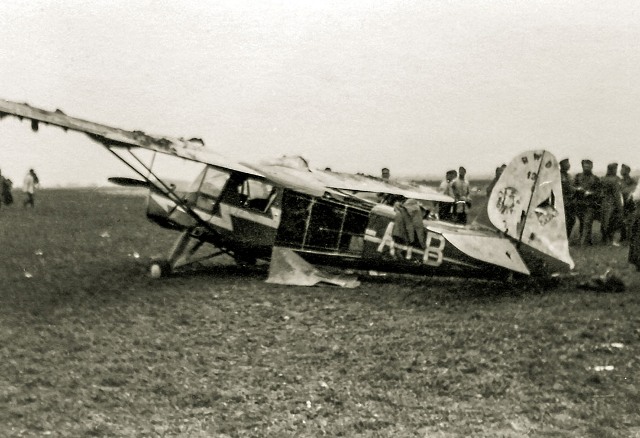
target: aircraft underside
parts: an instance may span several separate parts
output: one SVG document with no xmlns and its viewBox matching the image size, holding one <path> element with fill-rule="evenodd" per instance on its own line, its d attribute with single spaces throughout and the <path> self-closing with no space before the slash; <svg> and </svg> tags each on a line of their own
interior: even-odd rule
<svg viewBox="0 0 640 438">
<path fill-rule="evenodd" d="M 162 274 L 182 267 L 194 261 L 204 261 L 197 253 L 205 242 L 219 249 L 214 255 L 229 254 L 240 263 L 251 263 L 258 259 L 270 259 L 273 253 L 284 249 L 292 251 L 308 263 L 357 270 L 371 270 L 429 276 L 459 276 L 509 279 L 514 274 L 529 274 L 527 268 L 510 241 L 490 231 L 423 219 L 424 211 L 415 210 L 413 215 L 384 205 L 369 206 L 328 197 L 317 197 L 284 189 L 281 200 L 281 216 L 278 223 L 252 220 L 245 210 L 241 217 L 233 213 L 214 215 L 198 212 L 211 226 L 207 228 L 199 226 L 177 207 L 165 212 L 176 223 L 181 223 L 185 228 L 162 268 Z M 495 247 L 502 248 L 502 258 L 495 255 Z"/>
</svg>

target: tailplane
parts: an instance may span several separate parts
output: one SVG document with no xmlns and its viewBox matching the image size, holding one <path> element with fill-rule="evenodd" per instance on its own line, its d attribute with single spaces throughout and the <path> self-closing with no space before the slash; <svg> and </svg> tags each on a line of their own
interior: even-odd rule
<svg viewBox="0 0 640 438">
<path fill-rule="evenodd" d="M 575 266 L 570 254 L 565 223 L 565 217 L 559 165 L 556 159 L 550 152 L 543 150 L 535 150 L 523 153 L 514 158 L 504 170 L 488 198 L 487 213 L 490 223 L 499 230 L 517 241 L 521 255 L 534 275 L 571 269 Z"/>
</svg>

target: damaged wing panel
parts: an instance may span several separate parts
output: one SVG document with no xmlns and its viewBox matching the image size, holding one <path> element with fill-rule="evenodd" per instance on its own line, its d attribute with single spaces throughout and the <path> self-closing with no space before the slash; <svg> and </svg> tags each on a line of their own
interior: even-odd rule
<svg viewBox="0 0 640 438">
<path fill-rule="evenodd" d="M 292 250 L 288 248 L 274 246 L 272 253 L 267 283 L 288 285 L 305 286 L 312 286 L 323 283 L 349 288 L 355 288 L 361 284 L 354 276 L 336 275 L 329 274 L 315 267 L 306 261 Z"/>
<path fill-rule="evenodd" d="M 153 136 L 140 131 L 128 131 L 68 116 L 59 110 L 53 111 L 48 111 L 33 107 L 27 104 L 8 101 L 0 99 L 0 117 L 7 115 L 12 115 L 21 119 L 26 118 L 32 121 L 31 125 L 34 130 L 38 130 L 38 123 L 43 123 L 58 126 L 62 128 L 84 133 L 108 147 L 137 147 L 175 156 L 185 159 L 202 162 L 220 168 L 228 169 L 255 176 L 264 177 L 260 173 L 208 149 L 204 145 L 201 139 L 194 138 L 187 140 L 179 138 Z"/>
<path fill-rule="evenodd" d="M 454 202 L 453 198 L 433 191 L 426 187 L 415 187 L 411 186 L 403 187 L 394 183 L 377 180 L 367 176 L 325 171 L 313 171 L 314 177 L 328 187 L 335 189 L 359 192 L 378 193 L 382 193 L 403 196 L 408 199 L 412 199 L 437 202 Z"/>
<path fill-rule="evenodd" d="M 322 196 L 327 192 L 331 193 L 335 190 L 353 192 L 380 193 L 403 196 L 408 199 L 412 199 L 435 202 L 454 202 L 453 198 L 433 191 L 423 186 L 418 187 L 404 186 L 397 184 L 378 180 L 362 175 L 316 170 L 309 169 L 307 161 L 300 157 L 284 157 L 277 160 L 255 164 L 242 163 L 246 166 L 264 175 L 273 181 L 285 187 L 291 188 L 315 196 Z"/>
</svg>

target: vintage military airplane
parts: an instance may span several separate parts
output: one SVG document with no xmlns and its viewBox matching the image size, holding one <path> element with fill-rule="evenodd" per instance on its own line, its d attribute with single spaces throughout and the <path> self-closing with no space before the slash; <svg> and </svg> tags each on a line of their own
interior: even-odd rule
<svg viewBox="0 0 640 438">
<path fill-rule="evenodd" d="M 301 158 L 287 158 L 265 163 L 253 164 L 234 162 L 205 147 L 202 140 L 151 136 L 140 131 L 127 131 L 67 116 L 59 110 L 47 111 L 24 104 L 0 100 L 0 118 L 10 115 L 31 120 L 31 128 L 36 132 L 40 123 L 82 132 L 101 144 L 142 178 L 112 178 L 115 183 L 149 188 L 147 217 L 158 224 L 182 232 L 165 260 L 152 262 L 150 273 L 156 278 L 188 265 L 224 254 L 230 255 L 239 263 L 252 263 L 259 259 L 270 260 L 269 283 L 309 285 L 325 282 L 353 287 L 359 283 L 352 278 L 327 274 L 312 264 L 350 269 L 430 275 L 499 278 L 518 276 L 547 276 L 574 268 L 567 240 L 558 162 L 552 154 L 542 149 L 519 154 L 505 170 L 490 195 L 486 212 L 473 225 L 463 226 L 438 220 L 434 205 L 454 202 L 450 197 L 423 189 L 392 184 L 364 176 L 313 170 Z M 188 190 L 180 190 L 154 172 L 152 159 L 148 164 L 137 154 L 141 149 L 202 163 L 202 170 Z M 210 244 L 214 250 L 205 254 L 201 247 Z M 379 203 L 371 199 L 371 193 L 379 195 Z"/>
</svg>

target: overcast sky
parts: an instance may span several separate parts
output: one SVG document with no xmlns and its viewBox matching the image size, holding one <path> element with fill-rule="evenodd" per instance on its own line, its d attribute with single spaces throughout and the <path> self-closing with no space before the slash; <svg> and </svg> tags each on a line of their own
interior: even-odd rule
<svg viewBox="0 0 640 438">
<path fill-rule="evenodd" d="M 317 1 L 109 1 L 33 0 L 4 2 L 0 7 L 0 97 L 119 127 L 181 137 L 202 137 L 208 146 L 232 158 L 247 160 L 290 154 L 303 155 L 315 167 L 378 174 L 382 166 L 390 167 L 392 175 L 442 175 L 446 169 L 465 164 L 471 176 L 492 174 L 494 168 L 525 149 L 546 148 L 561 158 L 569 157 L 577 173 L 581 157 L 594 160 L 596 172 L 602 172 L 608 162 L 619 161 L 640 169 L 640 1 L 549 1 Z M 34 134 L 26 123 L 6 118 L 0 121 L 0 170 L 19 184 L 29 167 L 34 167 L 45 185 L 103 183 L 108 176 L 127 175 L 126 168 L 86 136 L 43 126 Z"/>
</svg>

